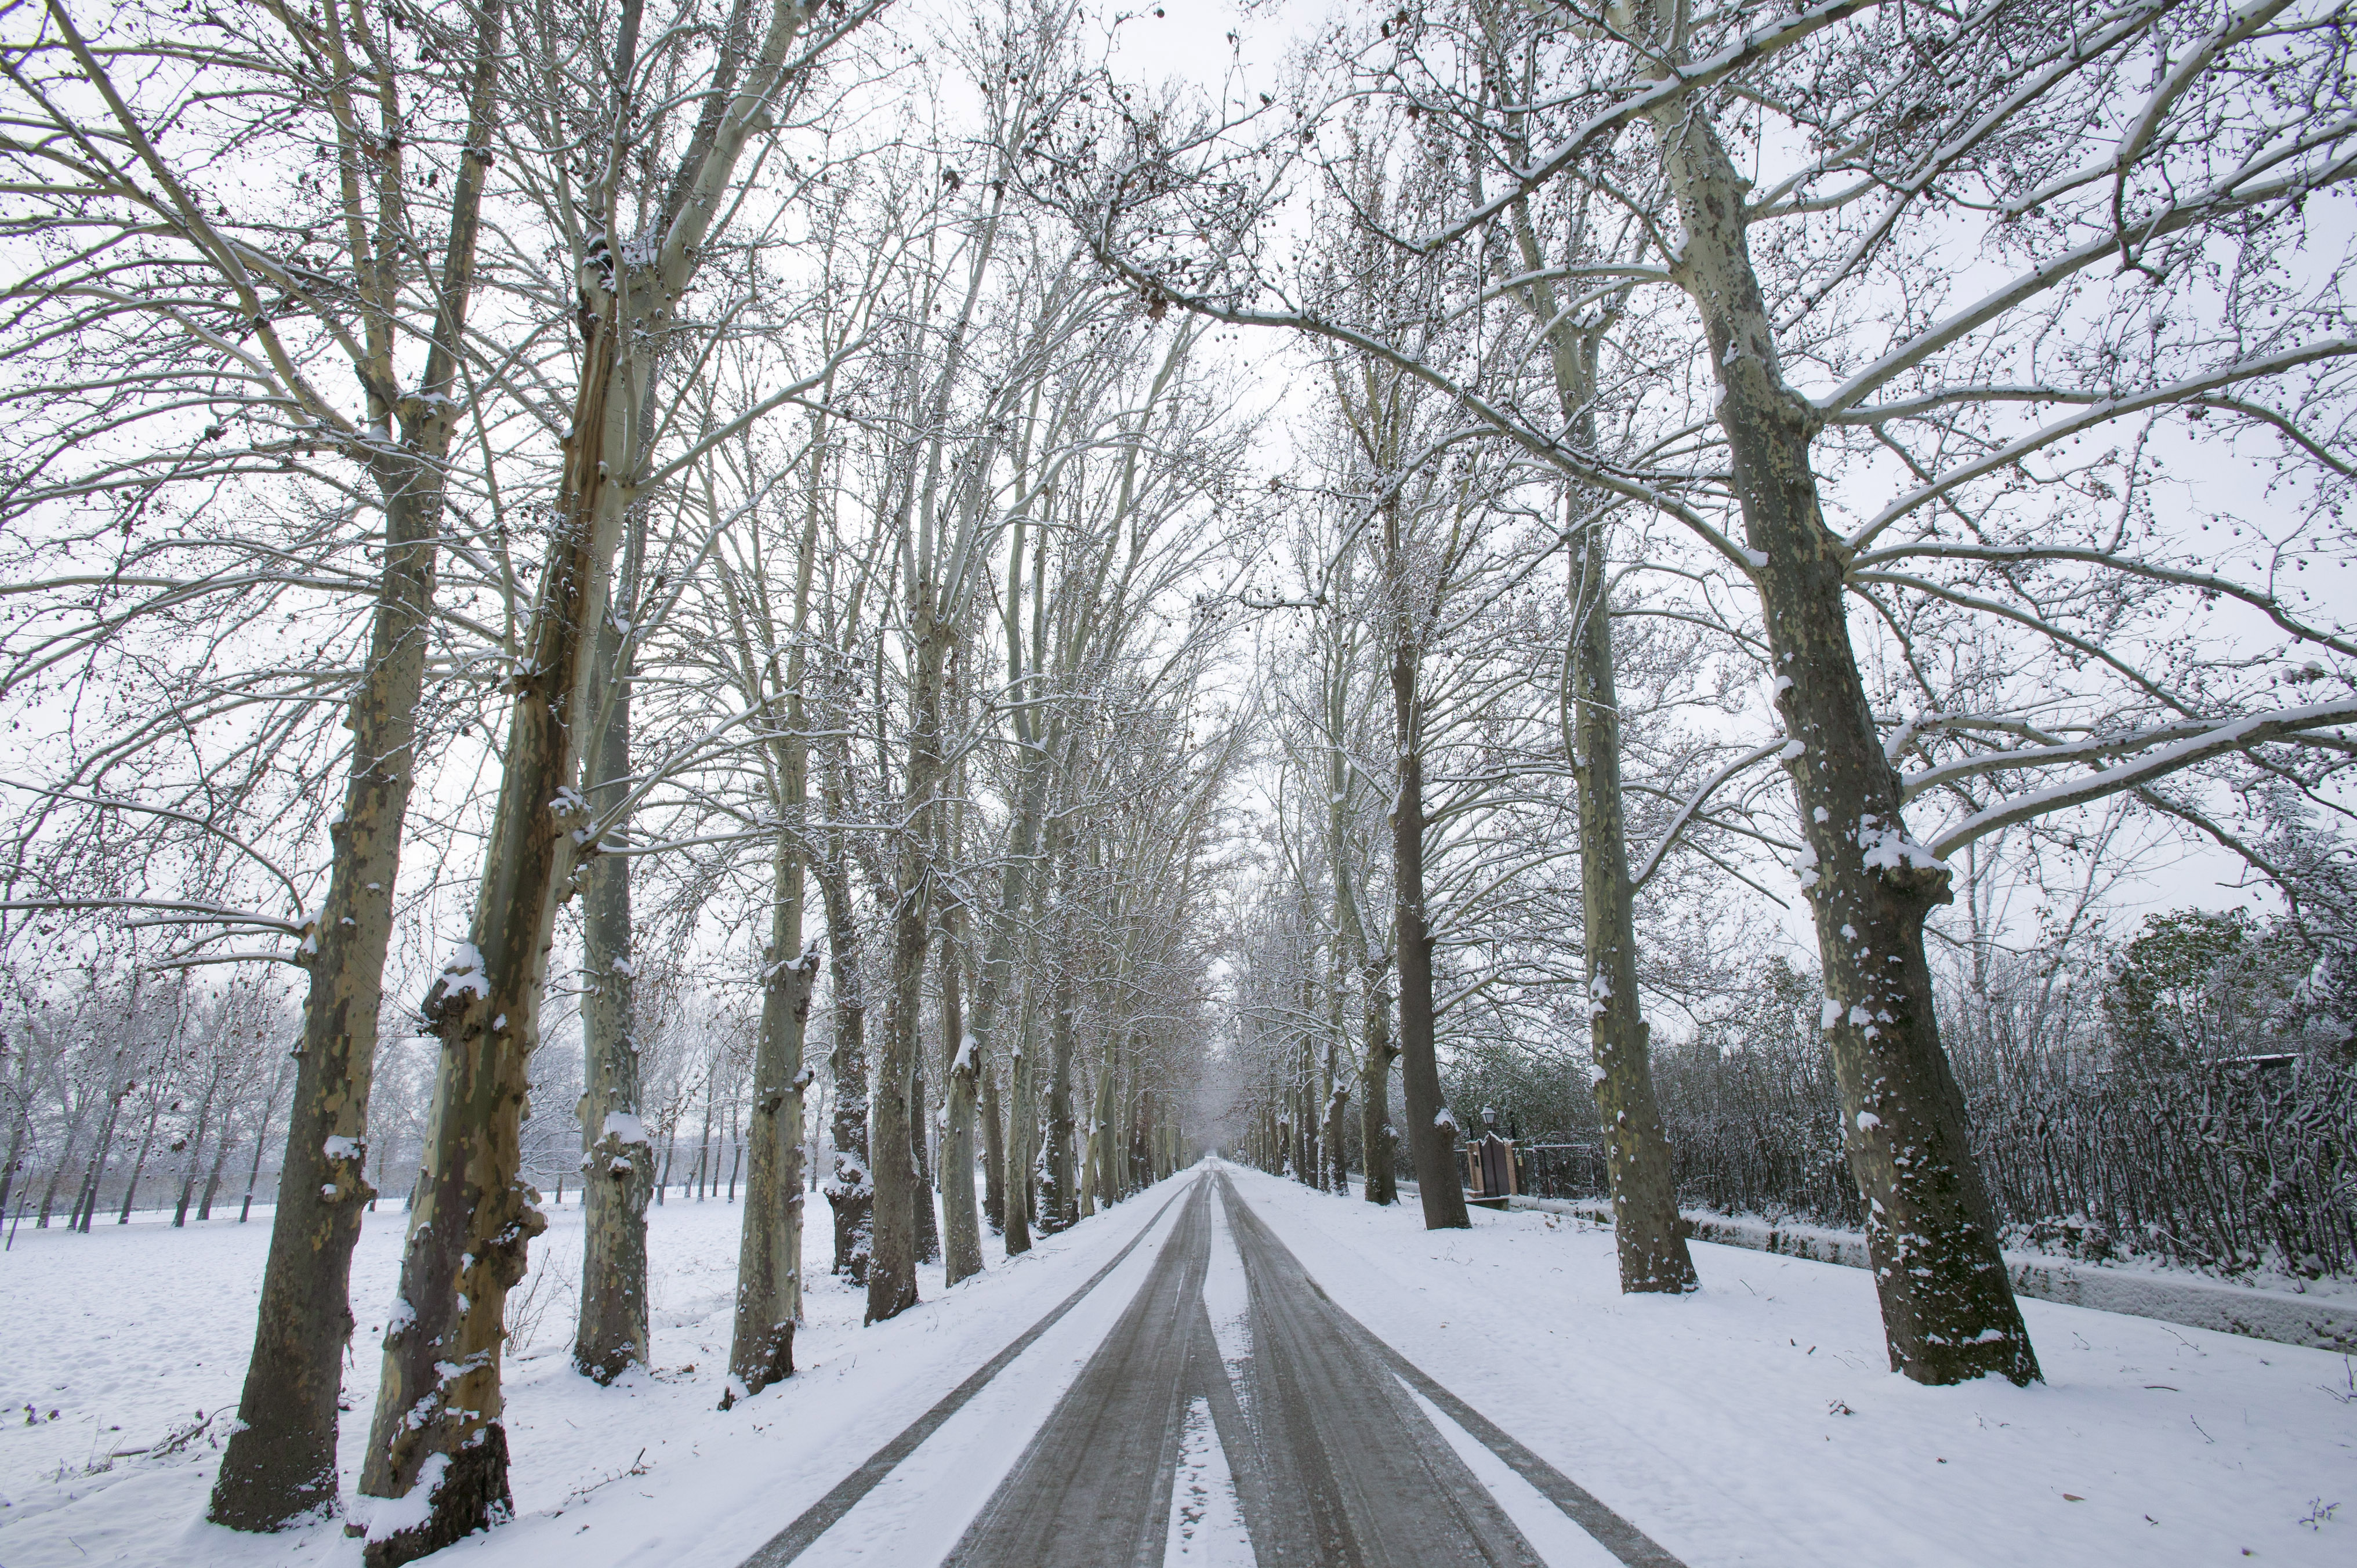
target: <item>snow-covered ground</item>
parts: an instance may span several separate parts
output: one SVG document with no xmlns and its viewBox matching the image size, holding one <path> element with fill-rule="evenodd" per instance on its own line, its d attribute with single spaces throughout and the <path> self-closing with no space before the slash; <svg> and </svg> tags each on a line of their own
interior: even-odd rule
<svg viewBox="0 0 2357 1568">
<path fill-rule="evenodd" d="M 507 1421 L 518 1523 L 436 1557 L 453 1563 L 543 1563 L 560 1549 L 568 1568 L 627 1561 L 735 1564 L 1093 1273 L 1160 1205 L 1150 1193 L 944 1294 L 942 1270 L 920 1269 L 921 1306 L 890 1324 L 863 1330 L 864 1295 L 827 1273 L 832 1232 L 823 1198 L 812 1198 L 805 1235 L 806 1319 L 794 1345 L 799 1375 L 722 1413 L 740 1207 L 673 1200 L 649 1212 L 654 1370 L 602 1390 L 569 1369 L 570 1319 L 580 1254 L 580 1210 L 557 1208 L 533 1262 L 547 1314 L 509 1365 Z M 357 1565 L 361 1547 L 332 1524 L 267 1538 L 246 1537 L 199 1521 L 219 1451 L 203 1439 L 165 1458 L 108 1454 L 158 1444 L 200 1412 L 234 1416 L 269 1236 L 266 1212 L 249 1224 L 97 1226 L 88 1237 L 26 1229 L 0 1263 L 0 1400 L 14 1416 L 0 1423 L 0 1566 L 24 1568 L 69 1563 Z M 1003 1469 L 1020 1453 L 1006 1432 L 1035 1428 L 1109 1325 L 1153 1251 L 1147 1245 L 1009 1371 L 1023 1375 L 996 1398 L 978 1398 L 955 1430 Z M 352 1298 L 361 1328 L 348 1367 L 340 1456 L 349 1498 L 378 1380 L 382 1312 L 394 1294 L 404 1216 L 392 1205 L 368 1217 L 353 1263 Z M 865 1533 L 899 1543 L 909 1531 L 873 1505 L 854 1513 L 825 1543 L 831 1550 Z M 870 1502 L 922 1515 L 931 1505 L 922 1491 L 888 1482 Z M 949 1487 L 953 1500 L 981 1486 L 957 1525 L 986 1498 L 996 1472 Z"/>
<path fill-rule="evenodd" d="M 1691 1564 L 2183 1563 L 2352 1562 L 2357 1517 L 2357 1389 L 2341 1357 L 2034 1301 L 2024 1305 L 2050 1382 L 1924 1390 L 1886 1371 L 1869 1278 L 1858 1271 L 1737 1249 L 1697 1247 L 1704 1292 L 1683 1302 L 1620 1297 L 1609 1236 L 1555 1215 L 1477 1212 L 1470 1232 L 1426 1234 L 1411 1209 L 1382 1210 L 1236 1170 L 1238 1187 L 1334 1299 L 1443 1383 Z M 656 1371 L 600 1391 L 566 1363 L 579 1211 L 560 1210 L 540 1255 L 546 1316 L 511 1364 L 509 1419 L 519 1521 L 447 1553 L 452 1564 L 735 1563 L 1087 1278 L 1161 1209 L 1157 1191 L 945 1294 L 929 1269 L 921 1308 L 890 1324 L 863 1330 L 857 1295 L 823 1273 L 824 1202 L 813 1202 L 808 1315 L 794 1379 L 720 1413 L 738 1207 L 673 1202 L 651 1213 Z M 196 1413 L 234 1407 L 268 1234 L 261 1216 L 251 1225 L 100 1227 L 89 1237 L 26 1230 L 0 1263 L 0 1563 L 354 1564 L 359 1552 L 332 1525 L 264 1540 L 198 1522 L 216 1452 L 201 1438 L 174 1455 L 104 1456 L 156 1444 Z M 931 1564 L 952 1544 L 1145 1275 L 1152 1239 L 831 1532 L 802 1562 Z M 349 1485 L 374 1390 L 376 1312 L 392 1297 L 403 1216 L 390 1208 L 370 1218 L 353 1269 L 359 1335 L 343 1449 Z"/>
<path fill-rule="evenodd" d="M 1683 1301 L 1618 1294 L 1611 1235 L 1544 1212 L 1476 1213 L 1470 1232 L 1424 1232 L 1413 1209 L 1381 1210 L 1245 1171 L 1236 1184 L 1334 1299 L 1387 1342 L 1689 1563 L 2053 1564 L 2279 1563 L 2344 1564 L 2357 1559 L 2357 1394 L 2340 1356 L 2035 1300 L 2021 1304 L 2049 1382 L 2025 1391 L 1995 1381 L 1927 1389 L 1888 1372 L 1870 1276 L 1862 1271 L 1727 1247 L 1695 1247 L 1703 1291 Z M 2344 1498 L 2339 1517 L 2302 1521 Z"/>
</svg>

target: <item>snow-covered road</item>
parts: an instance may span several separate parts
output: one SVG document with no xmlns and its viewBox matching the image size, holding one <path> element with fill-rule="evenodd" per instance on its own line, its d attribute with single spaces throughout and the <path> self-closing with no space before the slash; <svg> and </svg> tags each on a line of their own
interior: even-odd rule
<svg viewBox="0 0 2357 1568">
<path fill-rule="evenodd" d="M 1524 1520 L 1554 1511 L 1532 1482 L 1578 1491 L 1523 1449 L 1506 1454 L 1534 1473 L 1519 1488 L 1483 1484 L 1459 1447 L 1475 1440 L 1394 1372 L 1381 1346 L 1320 1292 L 1223 1177 L 1215 1172 L 1187 1193 L 1152 1269 L 1119 1320 L 948 1557 L 959 1568 L 1158 1568 L 1167 1563 L 1496 1564 L 1507 1568 L 1588 1561 L 1678 1568 L 1674 1561 L 1621 1519 L 1605 1520 L 1613 1552 L 1600 1552 L 1559 1512 L 1525 1535 Z M 746 1567 L 780 1568 L 796 1558 L 784 1540 Z M 1573 1548 L 1546 1553 L 1533 1544 L 1551 1525 Z M 1210 1305 L 1220 1299 L 1227 1337 L 1215 1332 Z"/>
<path fill-rule="evenodd" d="M 1213 1206 L 1194 1298 L 1242 1401 L 1255 1398 L 1250 1359 L 1271 1333 L 1243 1240 L 1256 1223 L 1323 1295 L 1429 1381 L 1405 1396 L 1543 1563 L 1609 1563 L 1592 1539 L 1467 1426 L 1482 1423 L 1687 1564 L 2345 1563 L 2357 1541 L 2357 1389 L 2341 1357 L 2039 1302 L 2024 1303 L 2049 1382 L 1924 1390 L 1886 1371 L 1869 1278 L 1859 1272 L 1773 1255 L 1698 1246 L 1703 1292 L 1683 1301 L 1620 1297 L 1609 1237 L 1547 1214 L 1476 1212 L 1471 1231 L 1425 1233 L 1413 1216 L 1224 1166 L 1250 1214 L 1232 1224 Z M 1098 1273 L 1112 1269 L 820 1534 L 800 1564 L 936 1564 L 955 1550 L 1156 1274 L 1185 1206 L 1165 1207 L 1197 1170 L 946 1291 L 929 1270 L 922 1306 L 888 1325 L 860 1328 L 860 1296 L 824 1273 L 825 1225 L 813 1225 L 798 1376 L 719 1412 L 738 1208 L 676 1201 L 651 1214 L 656 1369 L 601 1391 L 565 1364 L 579 1212 L 560 1210 L 536 1262 L 547 1316 L 511 1360 L 509 1415 L 518 1520 L 452 1549 L 447 1562 L 494 1565 L 739 1564 Z M 0 1394 L 18 1414 L 0 1431 L 0 1564 L 350 1564 L 359 1552 L 333 1525 L 250 1539 L 198 1521 L 216 1455 L 202 1436 L 176 1453 L 108 1459 L 233 1402 L 252 1326 L 266 1228 L 102 1226 L 90 1237 L 26 1231 L 0 1264 Z M 1170 1471 L 1153 1481 L 1168 1564 L 1248 1562 L 1244 1510 L 1262 1457 L 1224 1431 L 1208 1381 L 1178 1409 Z M 375 1389 L 374 1316 L 391 1297 L 402 1216 L 372 1215 L 353 1269 L 361 1332 L 348 1377 L 347 1477 Z"/>
</svg>

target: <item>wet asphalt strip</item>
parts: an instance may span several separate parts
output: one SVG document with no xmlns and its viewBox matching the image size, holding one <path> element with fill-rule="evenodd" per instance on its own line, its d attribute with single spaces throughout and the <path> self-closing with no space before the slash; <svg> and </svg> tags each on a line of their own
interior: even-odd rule
<svg viewBox="0 0 2357 1568">
<path fill-rule="evenodd" d="M 1402 1386 L 1412 1387 L 1519 1474 L 1629 1568 L 1682 1568 L 1670 1553 L 1381 1341 L 1331 1301 L 1222 1176 L 1172 1196 L 1186 1205 L 1135 1296 L 946 1561 L 959 1568 L 1161 1568 L 1185 1412 L 1198 1396 L 1208 1401 L 1256 1560 L 1266 1568 L 1388 1568 L 1460 1563 L 1538 1568 L 1540 1558 Z M 1099 1283 L 1160 1221 L 1159 1211 L 1118 1254 L 1068 1299 L 747 1561 L 745 1568 L 781 1568 L 818 1538 L 979 1390 Z M 1247 1277 L 1252 1346 L 1241 1402 L 1212 1336 L 1203 1296 L 1213 1201 L 1222 1202 Z"/>
</svg>

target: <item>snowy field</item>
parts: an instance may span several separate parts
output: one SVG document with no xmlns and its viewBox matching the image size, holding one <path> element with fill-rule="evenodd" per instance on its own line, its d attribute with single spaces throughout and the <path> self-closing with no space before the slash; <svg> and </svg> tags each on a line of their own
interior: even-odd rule
<svg viewBox="0 0 2357 1568">
<path fill-rule="evenodd" d="M 1924 1390 L 1886 1372 L 1869 1278 L 1857 1270 L 1715 1246 L 1695 1249 L 1705 1290 L 1687 1301 L 1624 1299 L 1615 1292 L 1611 1237 L 1550 1214 L 1476 1212 L 1471 1232 L 1426 1234 L 1411 1210 L 1383 1211 L 1240 1170 L 1238 1188 L 1337 1302 L 1446 1385 L 1690 1563 L 1775 1564 L 2330 1563 L 2357 1561 L 2357 1391 L 2341 1357 L 2033 1301 L 2023 1304 L 2050 1383 Z M 924 1272 L 925 1305 L 888 1326 L 860 1329 L 860 1297 L 824 1274 L 824 1202 L 812 1205 L 809 1324 L 796 1340 L 800 1376 L 720 1413 L 738 1208 L 675 1201 L 651 1212 L 656 1370 L 599 1391 L 566 1365 L 580 1214 L 560 1210 L 539 1253 L 538 1327 L 511 1362 L 509 1420 L 519 1521 L 436 1558 L 457 1564 L 735 1563 L 1085 1279 L 1161 1210 L 1157 1190 L 944 1295 L 938 1269 Z M 202 1435 L 173 1454 L 108 1455 L 159 1447 L 197 1413 L 234 1409 L 268 1231 L 253 1224 L 99 1226 L 89 1237 L 25 1230 L 0 1268 L 0 1563 L 355 1564 L 359 1551 L 332 1525 L 271 1538 L 246 1538 L 198 1522 L 217 1452 Z M 1005 1473 L 1145 1274 L 1152 1239 L 802 1560 L 808 1564 L 936 1563 Z M 343 1451 L 349 1486 L 375 1385 L 378 1313 L 391 1297 L 404 1217 L 390 1208 L 370 1218 L 353 1268 L 359 1335 Z"/>
</svg>

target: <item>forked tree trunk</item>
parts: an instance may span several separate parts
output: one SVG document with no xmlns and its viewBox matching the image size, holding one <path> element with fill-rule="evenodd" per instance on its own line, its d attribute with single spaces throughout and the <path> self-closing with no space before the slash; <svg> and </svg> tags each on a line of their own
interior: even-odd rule
<svg viewBox="0 0 2357 1568">
<path fill-rule="evenodd" d="M 1846 627 L 1846 547 L 1825 524 L 1809 454 L 1819 417 L 1783 381 L 1775 331 L 1747 251 L 1745 187 L 1700 102 L 1668 99 L 1652 120 L 1685 240 L 1676 275 L 1700 311 L 1721 396 L 1719 407 L 1776 675 L 1776 704 L 1790 740 L 1786 759 L 1805 844 L 1801 865 L 1817 929 L 1826 995 L 1824 1017 L 1841 1094 L 1846 1155 L 1867 1208 L 1867 1240 L 1893 1368 L 1920 1381 L 1944 1385 L 1991 1373 L 2025 1384 L 2040 1374 L 1998 1247 L 1995 1219 L 1969 1143 L 1966 1107 L 1939 1040 L 1921 928 L 1930 908 L 1949 899 L 1948 869 L 1904 833 L 1898 778 L 1883 750 Z"/>
<path fill-rule="evenodd" d="M 251 1530 L 275 1530 L 338 1509 L 338 1420 L 342 1365 L 354 1324 L 349 1303 L 350 1259 L 372 1188 L 365 1182 L 366 1126 L 404 822 L 416 769 L 416 718 L 428 649 L 436 547 L 443 507 L 442 472 L 457 417 L 456 353 L 472 286 L 485 156 L 460 157 L 434 332 L 417 397 L 397 410 L 406 435 L 401 450 L 377 449 L 371 465 L 386 508 L 382 573 L 365 674 L 347 714 L 354 757 L 340 812 L 331 827 L 328 897 L 306 945 L 309 979 L 285 1149 L 254 1338 L 238 1412 L 206 1509 L 211 1522 Z M 478 6 L 468 145 L 489 147 L 503 17 L 498 0 Z M 267 1137 L 267 1112 L 256 1133 L 255 1170 Z M 251 1212 L 251 1181 L 239 1219 Z"/>
<path fill-rule="evenodd" d="M 593 856 L 581 873 L 586 990 L 582 1004 L 585 1085 L 581 1099 L 583 1246 L 581 1298 L 573 1358 L 576 1370 L 608 1385 L 631 1366 L 647 1364 L 650 1352 L 646 1210 L 654 1187 L 654 1157 L 642 1117 L 640 1050 L 635 1036 L 629 856 Z M 630 790 L 632 650 L 609 616 L 600 619 L 597 659 L 608 676 L 602 724 L 585 774 L 586 792 L 602 824 Z"/>
<path fill-rule="evenodd" d="M 561 877 L 575 858 L 571 834 L 588 824 L 587 804 L 576 790 L 575 719 L 586 725 L 585 649 L 601 615 L 623 508 L 609 489 L 608 456 L 630 451 L 625 399 L 618 396 L 622 305 L 609 294 L 582 313 L 586 338 L 562 483 L 558 531 L 552 539 L 512 703 L 501 783 L 469 939 L 439 976 L 420 1010 L 441 1046 L 433 1105 L 360 1490 L 383 1524 L 368 1529 L 367 1568 L 394 1568 L 505 1518 L 511 1509 L 500 1369 L 505 1294 L 525 1273 L 527 1245 L 547 1224 L 533 1191 L 521 1181 L 521 1132 Z"/>
</svg>

